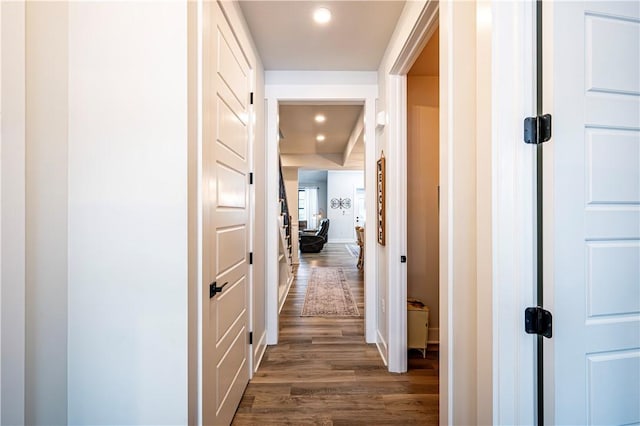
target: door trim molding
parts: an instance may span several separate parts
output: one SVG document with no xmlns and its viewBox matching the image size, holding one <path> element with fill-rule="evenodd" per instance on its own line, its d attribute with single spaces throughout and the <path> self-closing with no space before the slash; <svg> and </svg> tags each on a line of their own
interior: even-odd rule
<svg viewBox="0 0 640 426">
<path fill-rule="evenodd" d="M 375 173 L 371 172 L 376 166 L 375 139 L 375 104 L 378 90 L 378 86 L 369 82 L 359 84 L 355 81 L 360 73 L 322 73 L 312 72 L 307 74 L 311 79 L 303 84 L 296 84 L 292 81 L 285 84 L 271 84 L 267 82 L 266 89 L 267 109 L 267 139 L 266 156 L 267 184 L 267 224 L 266 228 L 267 242 L 266 258 L 267 272 L 266 278 L 267 286 L 267 343 L 271 345 L 278 343 L 278 264 L 277 260 L 278 180 L 278 102 L 283 101 L 363 101 L 365 110 L 365 188 L 375 188 Z M 377 278 L 376 274 L 377 250 L 365 250 L 365 338 L 368 343 L 376 343 L 375 327 L 376 323 L 376 299 Z M 376 211 L 375 191 L 366 191 L 366 211 Z M 372 245 L 377 241 L 375 227 L 367 225 L 365 239 Z M 325 82 L 329 80 L 334 84 L 314 84 L 313 81 Z M 285 80 L 292 76 L 285 72 L 282 76 Z M 300 76 L 306 74 L 301 71 Z"/>
<path fill-rule="evenodd" d="M 494 424 L 533 424 L 535 420 L 535 338 L 524 333 L 524 307 L 535 305 L 535 266 L 531 261 L 535 256 L 535 146 L 524 144 L 522 137 L 523 117 L 535 115 L 535 19 L 535 2 L 511 2 L 492 7 L 492 63 L 493 71 L 491 87 L 492 108 L 492 135 L 493 239 L 494 267 L 493 298 L 493 414 Z"/>
</svg>

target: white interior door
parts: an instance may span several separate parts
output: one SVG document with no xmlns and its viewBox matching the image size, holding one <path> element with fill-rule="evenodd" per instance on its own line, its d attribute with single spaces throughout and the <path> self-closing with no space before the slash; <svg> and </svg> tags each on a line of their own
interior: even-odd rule
<svg viewBox="0 0 640 426">
<path fill-rule="evenodd" d="M 355 206 L 355 226 L 365 226 L 366 218 L 365 193 L 365 189 L 360 189 L 356 189 L 356 198 L 354 208 Z"/>
<path fill-rule="evenodd" d="M 249 135 L 247 122 L 249 103 L 249 67 L 217 3 L 205 2 L 203 101 L 204 130 L 203 135 L 203 247 L 202 366 L 203 424 L 230 424 L 249 379 L 248 306 L 249 277 L 248 269 L 249 215 Z M 213 294 L 210 290 L 211 283 L 222 290 Z"/>
<path fill-rule="evenodd" d="M 553 51 L 552 57 L 545 53 L 546 71 L 544 83 L 554 86 L 544 111 L 553 113 L 553 138 L 549 146 L 552 153 L 552 177 L 544 189 L 547 194 L 554 194 L 544 202 L 548 217 L 552 218 L 552 254 L 545 263 L 552 277 L 544 297 L 552 302 L 553 335 L 548 351 L 553 359 L 549 369 L 545 366 L 545 392 L 553 396 L 547 405 L 545 424 L 601 424 L 640 424 L 640 61 L 640 2 L 564 2 L 545 3 L 545 31 L 551 42 L 545 46 L 545 52 Z"/>
</svg>

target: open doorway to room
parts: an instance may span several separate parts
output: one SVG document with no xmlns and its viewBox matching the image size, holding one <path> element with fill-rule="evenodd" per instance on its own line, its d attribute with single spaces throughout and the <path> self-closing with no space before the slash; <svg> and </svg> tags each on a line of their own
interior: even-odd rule
<svg viewBox="0 0 640 426">
<path fill-rule="evenodd" d="M 281 296 L 280 315 L 280 342 L 288 341 L 295 336 L 308 338 L 312 333 L 300 332 L 299 328 L 307 326 L 321 333 L 315 338 L 324 338 L 328 332 L 337 344 L 347 329 L 348 340 L 357 334 L 364 342 L 364 283 L 363 262 L 360 253 L 356 226 L 364 226 L 365 212 L 361 205 L 356 216 L 357 199 L 364 196 L 364 102 L 321 102 L 307 101 L 302 102 L 280 102 L 278 106 L 279 126 L 279 151 L 284 191 L 290 225 L 290 237 L 284 241 L 289 244 L 291 262 L 290 277 L 287 268 L 281 268 L 280 283 L 289 282 Z M 332 330 L 322 330 L 322 323 Z M 335 294 L 325 294 L 330 288 Z"/>
<path fill-rule="evenodd" d="M 355 266 L 362 271 L 364 267 L 364 229 L 366 225 L 366 216 L 364 174 L 364 170 L 312 170 L 300 169 L 298 183 L 299 262 L 311 259 L 315 254 L 324 252 L 325 248 L 332 247 L 334 252 L 333 263 L 344 263 L 351 267 Z"/>
<path fill-rule="evenodd" d="M 372 165 L 375 153 L 375 144 L 365 142 L 375 140 L 375 99 L 377 88 L 371 75 L 367 74 L 346 84 L 338 80 L 336 85 L 321 85 L 275 84 L 266 86 L 267 122 L 267 198 L 273 207 L 267 210 L 267 223 L 276 223 L 282 215 L 277 209 L 279 169 L 282 182 L 281 188 L 285 188 L 297 198 L 298 181 L 298 169 L 323 170 L 334 172 L 365 168 L 364 179 L 366 188 L 374 186 L 374 175 L 366 172 L 367 164 Z M 270 345 L 282 343 L 285 329 L 281 315 L 287 308 L 283 305 L 292 286 L 286 285 L 283 292 L 278 291 L 278 283 L 289 269 L 293 277 L 294 264 L 289 268 L 278 266 L 279 230 L 275 226 L 267 230 L 267 277 L 270 290 L 267 299 L 267 340 Z M 357 111 L 350 124 L 347 139 L 351 140 L 340 152 L 321 152 L 328 147 L 328 134 L 321 133 L 326 139 L 318 138 L 314 112 L 307 120 L 293 120 L 293 128 L 286 127 L 286 110 L 312 106 L 325 108 L 355 106 Z M 374 344 L 376 319 L 375 300 L 377 277 L 373 269 L 376 264 L 376 250 L 367 250 L 365 254 L 365 264 L 363 270 L 363 308 L 358 311 L 363 317 L 365 342 Z M 361 141 L 364 146 L 364 153 L 350 137 L 354 123 L 361 114 L 363 127 Z M 311 128 L 312 132 L 305 137 L 295 137 L 295 126 Z M 289 214 L 293 237 L 299 234 L 298 219 Z M 298 138 L 301 145 L 288 152 L 286 144 Z M 371 211 L 375 202 L 369 191 L 366 198 L 367 209 Z M 292 258 L 299 250 L 293 250 L 293 244 L 299 243 L 296 237 L 291 239 Z M 359 157 L 360 161 L 357 167 L 349 167 L 350 162 Z M 374 229 L 368 226 L 365 233 L 372 234 Z M 367 235 L 367 240 L 374 241 L 375 235 Z M 338 119 L 343 118 L 345 114 L 338 114 Z M 322 150 L 314 151 L 321 144 Z M 325 117 L 325 123 L 329 121 L 329 117 Z M 315 165 L 308 164 L 311 159 Z"/>
<path fill-rule="evenodd" d="M 300 232 L 310 232 L 317 231 L 322 220 L 327 217 L 327 184 L 328 170 L 312 170 L 300 169 L 298 172 L 298 220 Z"/>
<path fill-rule="evenodd" d="M 407 252 L 408 256 L 407 271 L 407 323 L 408 369 L 438 369 L 439 345 L 439 164 L 439 33 L 437 29 L 427 43 L 407 74 Z"/>
</svg>

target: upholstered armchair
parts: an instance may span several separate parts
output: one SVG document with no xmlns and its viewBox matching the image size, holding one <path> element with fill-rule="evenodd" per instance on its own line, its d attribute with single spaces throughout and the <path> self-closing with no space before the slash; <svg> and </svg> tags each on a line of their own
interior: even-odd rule
<svg viewBox="0 0 640 426">
<path fill-rule="evenodd" d="M 330 220 L 326 218 L 321 220 L 319 228 L 317 232 L 313 233 L 304 233 L 300 234 L 299 242 L 300 252 L 306 252 L 317 253 L 321 251 L 328 238 L 329 221 Z"/>
</svg>

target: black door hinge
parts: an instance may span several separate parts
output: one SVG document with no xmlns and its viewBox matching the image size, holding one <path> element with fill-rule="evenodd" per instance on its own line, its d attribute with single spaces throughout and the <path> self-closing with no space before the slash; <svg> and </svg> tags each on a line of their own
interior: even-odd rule
<svg viewBox="0 0 640 426">
<path fill-rule="evenodd" d="M 549 141 L 552 135 L 552 116 L 549 114 L 538 116 L 525 118 L 524 123 L 524 141 L 528 144 L 540 144 Z"/>
<path fill-rule="evenodd" d="M 250 92 L 250 104 L 253 105 L 254 101 L 254 93 L 252 92 Z"/>
<path fill-rule="evenodd" d="M 252 265 L 253 263 L 253 252 L 250 252 L 249 255 L 249 264 Z"/>
<path fill-rule="evenodd" d="M 249 332 L 249 344 L 253 344 L 253 332 Z"/>
<path fill-rule="evenodd" d="M 552 314 L 548 311 L 540 307 L 530 307 L 525 309 L 525 333 L 541 335 L 548 338 L 552 338 Z"/>
<path fill-rule="evenodd" d="M 406 263 L 407 261 L 407 257 L 405 255 L 401 255 L 401 260 L 400 258 L 401 263 Z"/>
<path fill-rule="evenodd" d="M 249 184 L 253 184 L 254 182 L 254 177 L 253 172 L 250 172 L 249 175 Z"/>
</svg>

